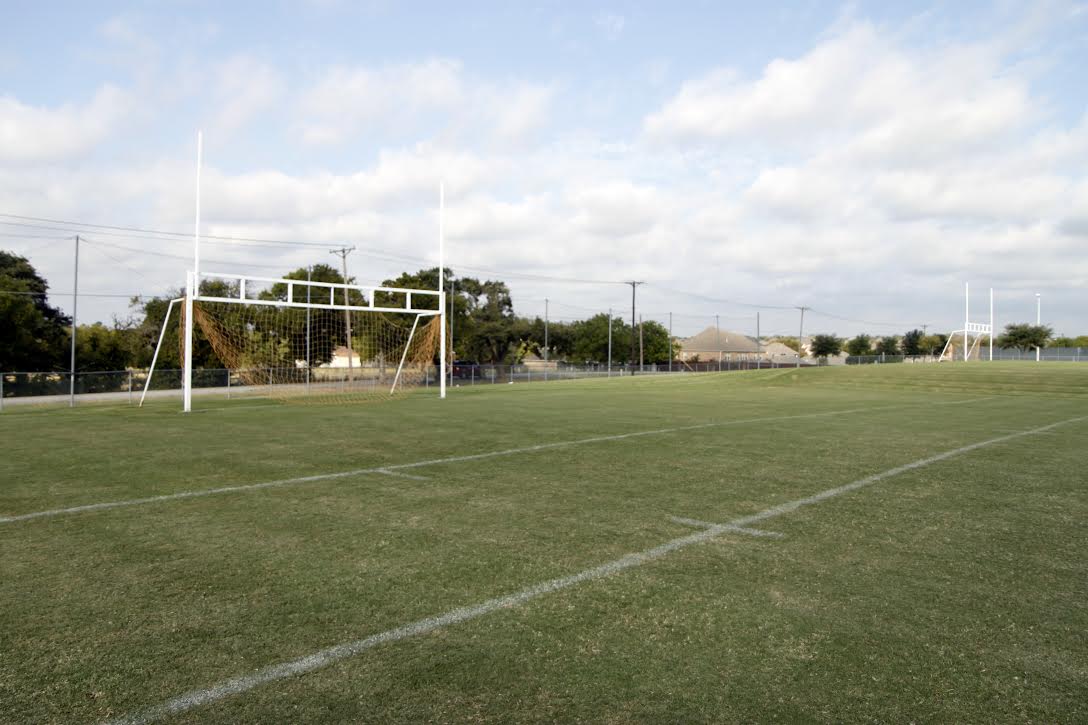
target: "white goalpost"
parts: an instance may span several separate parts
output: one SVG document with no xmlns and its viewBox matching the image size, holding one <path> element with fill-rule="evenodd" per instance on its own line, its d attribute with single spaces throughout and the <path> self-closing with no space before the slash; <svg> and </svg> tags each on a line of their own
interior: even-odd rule
<svg viewBox="0 0 1088 725">
<path fill-rule="evenodd" d="M 956 342 L 962 334 L 962 361 L 968 361 L 973 354 L 981 360 L 981 344 L 984 338 L 988 338 L 989 361 L 993 360 L 994 302 L 993 288 L 989 289 L 989 323 L 976 323 L 970 321 L 970 302 L 969 283 L 965 283 L 965 320 L 963 329 L 953 331 L 949 337 L 937 361 L 952 360 L 956 359 Z"/>
<path fill-rule="evenodd" d="M 202 270 L 200 260 L 202 133 L 198 133 L 193 266 L 186 274 L 185 297 L 170 302 L 141 400 L 142 406 L 175 303 L 182 302 L 183 411 L 192 411 L 194 349 L 197 330 L 228 370 L 228 387 L 232 372 L 250 389 L 267 386 L 270 396 L 303 397 L 312 392 L 359 398 L 389 398 L 413 383 L 430 385 L 434 353 L 438 352 L 437 380 L 440 398 L 446 397 L 446 297 L 444 287 L 444 186 L 439 187 L 438 223 L 439 261 L 437 290 L 414 289 L 294 279 L 265 277 Z M 395 375 L 386 370 L 396 363 Z M 346 377 L 341 362 L 346 358 Z"/>
</svg>

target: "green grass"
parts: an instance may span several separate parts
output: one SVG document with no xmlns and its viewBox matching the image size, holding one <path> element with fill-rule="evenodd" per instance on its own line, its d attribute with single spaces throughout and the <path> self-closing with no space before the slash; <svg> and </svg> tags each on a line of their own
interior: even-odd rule
<svg viewBox="0 0 1088 725">
<path fill-rule="evenodd" d="M 201 412 L 182 416 L 173 402 L 142 409 L 102 406 L 50 411 L 10 409 L 0 414 L 0 516 L 713 422 L 727 424 L 412 468 L 423 480 L 369 474 L 0 524 L 0 722 L 91 722 L 139 712 L 173 697 L 271 665 L 587 569 L 692 533 L 669 516 L 725 522 L 952 449 L 1088 414 L 1088 365 L 995 363 L 959 365 L 891 365 L 457 388 L 444 403 L 423 394 L 385 405 L 313 406 L 196 401 Z M 309 674 L 285 679 L 167 718 L 166 722 L 525 721 L 1005 721 L 1088 721 L 1088 494 L 1084 469 L 1088 420 L 967 452 L 758 524 L 782 539 L 725 534 L 630 569 L 437 631 L 383 645 Z"/>
</svg>

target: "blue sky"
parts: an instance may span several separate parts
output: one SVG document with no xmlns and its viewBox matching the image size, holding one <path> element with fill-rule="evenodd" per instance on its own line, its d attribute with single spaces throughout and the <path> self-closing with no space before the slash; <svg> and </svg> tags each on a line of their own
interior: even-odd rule
<svg viewBox="0 0 1088 725">
<path fill-rule="evenodd" d="M 950 330 L 962 322 L 962 282 L 971 280 L 980 312 L 986 287 L 997 288 L 998 324 L 1034 319 L 1035 292 L 1043 293 L 1045 319 L 1063 333 L 1088 333 L 1084 311 L 1088 288 L 1088 96 L 1082 70 L 1088 66 L 1088 7 L 1083 2 L 831 3 L 356 3 L 320 0 L 271 3 L 5 3 L 0 36 L 0 213 L 187 232 L 192 226 L 195 130 L 205 130 L 204 233 L 356 245 L 352 273 L 368 283 L 436 260 L 436 187 L 446 181 L 449 264 L 459 273 L 506 278 L 522 314 L 542 314 L 546 297 L 553 317 L 570 318 L 629 303 L 625 286 L 561 281 L 645 279 L 641 309 L 658 320 L 673 311 L 678 335 L 698 331 L 720 314 L 725 326 L 753 332 L 755 305 L 816 307 L 806 326 L 810 331 L 894 333 L 916 325 Z M 187 253 L 189 242 L 109 236 L 85 227 L 80 286 L 91 293 L 160 293 L 184 280 Z M 59 292 L 71 286 L 71 249 L 61 232 L 0 224 L 0 246 L 29 256 Z M 265 274 L 332 258 L 322 248 L 218 245 L 204 251 L 219 267 Z M 101 297 L 81 302 L 81 319 L 105 319 L 127 313 L 124 299 Z M 793 332 L 796 311 L 764 309 L 763 332 Z"/>
</svg>

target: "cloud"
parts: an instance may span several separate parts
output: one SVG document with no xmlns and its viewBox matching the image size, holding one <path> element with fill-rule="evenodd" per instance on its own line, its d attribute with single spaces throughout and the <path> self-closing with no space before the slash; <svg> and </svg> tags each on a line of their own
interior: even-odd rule
<svg viewBox="0 0 1088 725">
<path fill-rule="evenodd" d="M 433 59 L 421 62 L 368 67 L 337 67 L 325 72 L 322 78 L 302 92 L 298 103 L 302 138 L 307 144 L 334 145 L 361 138 L 397 139 L 442 138 L 448 141 L 489 139 L 504 142 L 517 142 L 545 124 L 554 96 L 554 89 L 548 84 L 488 81 L 469 76 L 459 61 L 448 59 Z"/>
<path fill-rule="evenodd" d="M 127 92 L 110 85 L 101 87 L 90 100 L 83 104 L 65 104 L 55 107 L 30 106 L 11 96 L 0 96 L 0 160 L 15 163 L 47 162 L 70 158 L 85 153 L 118 129 L 134 106 L 133 100 Z"/>
<path fill-rule="evenodd" d="M 264 63 L 246 55 L 236 55 L 223 62 L 215 71 L 215 106 L 219 109 L 212 122 L 214 130 L 226 135 L 243 128 L 255 117 L 271 108 L 285 94 L 285 84 L 276 70 Z"/>
<path fill-rule="evenodd" d="M 797 59 L 776 59 L 768 64 L 760 77 L 746 81 L 734 69 L 722 68 L 686 82 L 662 108 L 647 117 L 643 126 L 648 137 L 658 142 L 693 143 L 753 140 L 777 147 L 807 150 L 849 142 L 853 155 L 870 160 L 937 158 L 948 151 L 990 147 L 1026 127 L 1036 115 L 1025 82 L 1002 66 L 1000 57 L 988 46 L 954 46 L 935 50 L 909 52 L 868 24 L 854 24 Z"/>
<path fill-rule="evenodd" d="M 615 40 L 622 34 L 625 24 L 625 20 L 624 16 L 618 14 L 607 12 L 601 12 L 596 17 L 594 21 L 595 25 L 600 29 L 609 40 Z"/>
</svg>

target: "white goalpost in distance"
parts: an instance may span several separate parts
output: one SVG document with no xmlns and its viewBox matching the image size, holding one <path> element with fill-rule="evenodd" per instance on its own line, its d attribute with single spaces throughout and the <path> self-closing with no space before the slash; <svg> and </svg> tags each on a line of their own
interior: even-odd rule
<svg viewBox="0 0 1088 725">
<path fill-rule="evenodd" d="M 271 395 L 306 396 L 311 390 L 356 398 L 392 396 L 411 382 L 431 382 L 430 367 L 437 347 L 439 361 L 437 379 L 440 399 L 446 397 L 446 298 L 444 287 L 444 186 L 439 187 L 439 247 L 438 290 L 426 290 L 328 282 L 203 271 L 200 264 L 200 221 L 202 154 L 202 133 L 198 133 L 193 268 L 187 272 L 182 309 L 183 411 L 192 411 L 194 347 L 197 328 L 228 370 L 240 376 L 248 387 L 267 386 Z M 169 311 L 154 355 L 157 360 L 169 319 Z M 337 363 L 347 358 L 346 378 Z M 425 317 L 433 324 L 419 325 Z"/>
<path fill-rule="evenodd" d="M 955 356 L 955 344 L 962 333 L 962 361 L 968 361 L 973 353 L 981 360 L 981 343 L 984 338 L 988 338 L 989 360 L 993 361 L 994 302 L 993 287 L 989 291 L 989 323 L 975 323 L 970 321 L 970 302 L 969 283 L 965 283 L 965 321 L 963 329 L 953 331 L 945 345 L 938 360 L 953 360 Z M 969 335 L 974 335 L 973 343 Z"/>
</svg>

